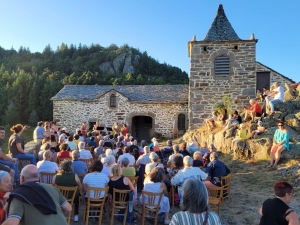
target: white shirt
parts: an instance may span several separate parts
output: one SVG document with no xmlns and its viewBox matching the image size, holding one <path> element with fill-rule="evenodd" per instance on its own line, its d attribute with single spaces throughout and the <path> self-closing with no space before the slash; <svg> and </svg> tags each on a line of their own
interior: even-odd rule
<svg viewBox="0 0 300 225">
<path fill-rule="evenodd" d="M 278 99 L 279 100 L 284 101 L 284 88 L 281 86 L 278 87 L 273 90 L 274 91 L 279 93 L 275 94 L 274 99 Z"/>
<path fill-rule="evenodd" d="M 135 160 L 134 156 L 128 153 L 124 153 L 123 155 L 119 156 L 118 161 L 118 162 L 120 165 L 123 158 L 128 158 L 129 162 L 129 165 L 134 165 L 135 164 Z"/>
<path fill-rule="evenodd" d="M 201 179 L 202 181 L 206 180 L 206 179 L 208 175 L 199 168 L 197 167 L 188 167 L 190 168 L 185 168 L 179 171 L 178 172 L 171 180 L 171 183 L 176 186 L 182 186 L 186 179 L 191 178 L 196 178 L 200 180 Z"/>
<path fill-rule="evenodd" d="M 99 173 L 97 172 L 87 173 L 83 180 L 83 184 L 85 184 L 91 187 L 100 188 L 105 188 L 106 184 L 108 183 L 109 179 L 107 175 L 101 172 Z M 90 193 L 90 197 L 93 198 L 94 198 L 94 193 L 92 190 Z M 104 192 L 102 192 L 100 198 L 104 197 Z M 87 192 L 85 196 L 87 197 Z"/>
<path fill-rule="evenodd" d="M 89 150 L 81 149 L 80 151 L 79 149 L 80 155 L 80 159 L 91 159 L 92 157 L 91 152 Z"/>
<path fill-rule="evenodd" d="M 37 164 L 38 171 L 39 175 L 41 172 L 54 173 L 58 171 L 58 167 L 56 163 L 54 162 L 53 162 L 46 160 L 42 160 L 44 161 L 39 161 Z"/>
</svg>

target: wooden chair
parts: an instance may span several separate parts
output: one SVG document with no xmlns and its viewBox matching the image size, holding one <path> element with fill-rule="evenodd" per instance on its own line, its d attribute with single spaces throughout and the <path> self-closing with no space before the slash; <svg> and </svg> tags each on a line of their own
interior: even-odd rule
<svg viewBox="0 0 300 225">
<path fill-rule="evenodd" d="M 41 172 L 40 175 L 40 181 L 41 183 L 45 183 L 53 185 L 52 183 L 54 176 L 56 176 L 57 173 L 56 172 L 54 173 Z"/>
<path fill-rule="evenodd" d="M 67 223 L 70 224 L 70 221 L 71 215 L 73 211 L 73 215 L 74 213 L 73 208 L 75 196 L 76 196 L 77 188 L 78 188 L 77 186 L 75 187 L 56 186 L 61 192 L 62 194 L 71 205 L 72 206 L 72 212 L 68 213 L 68 218 Z"/>
<path fill-rule="evenodd" d="M 128 209 L 128 199 L 126 202 L 126 197 L 127 197 L 130 191 L 131 190 L 121 190 L 113 188 L 113 189 L 112 208 L 111 213 L 110 225 L 113 225 L 114 220 L 114 216 L 123 215 L 123 225 L 126 225 L 126 220 Z M 116 213 L 115 210 L 124 210 L 124 213 Z M 116 196 L 118 196 L 118 200 L 117 201 Z"/>
<path fill-rule="evenodd" d="M 84 162 L 85 162 L 85 163 L 87 167 L 88 168 L 89 168 L 93 161 L 93 159 L 79 159 Z"/>
<path fill-rule="evenodd" d="M 218 215 L 220 215 L 220 206 L 223 194 L 223 187 L 209 187 L 207 188 L 208 192 L 209 200 L 209 206 L 210 204 L 213 208 L 216 207 L 218 212 Z"/>
<path fill-rule="evenodd" d="M 88 225 L 88 221 L 89 217 L 96 217 L 98 216 L 90 215 L 90 213 L 99 213 L 98 219 L 99 219 L 98 225 L 100 225 L 102 221 L 103 208 L 108 191 L 108 187 L 104 188 L 95 188 L 88 186 L 87 189 L 87 202 L 85 206 L 84 213 L 84 215 L 85 225 Z M 94 193 L 94 197 L 92 198 L 90 197 L 91 193 L 92 192 Z M 101 199 L 101 194 L 105 194 L 104 195 Z M 100 207 L 100 211 L 99 209 Z"/>
<path fill-rule="evenodd" d="M 135 189 L 137 185 L 138 176 L 128 176 L 128 178 L 132 183 L 134 187 Z"/>
<path fill-rule="evenodd" d="M 85 146 L 85 149 L 91 151 L 91 153 L 94 149 L 94 146 Z"/>
<path fill-rule="evenodd" d="M 145 223 L 145 218 L 154 218 L 154 225 L 157 225 L 158 216 L 158 212 L 160 207 L 160 203 L 163 195 L 162 193 L 158 194 L 159 193 L 154 193 L 150 192 L 142 191 L 142 211 L 141 215 L 142 219 L 142 225 L 146 224 Z M 146 213 L 148 210 L 149 215 L 146 215 Z M 154 214 L 154 216 L 151 215 Z M 158 198 L 158 202 L 157 200 Z"/>
<path fill-rule="evenodd" d="M 224 206 L 224 198 L 226 198 L 227 198 L 230 203 L 230 193 L 231 183 L 232 175 L 231 173 L 226 176 L 222 176 L 221 179 L 221 185 L 223 188 L 222 203 Z M 225 197 L 224 196 L 224 194 L 228 194 Z"/>
<path fill-rule="evenodd" d="M 57 160 L 58 166 L 62 161 L 67 160 L 73 160 L 70 158 L 59 158 L 58 156 Z"/>
<path fill-rule="evenodd" d="M 81 182 L 81 184 L 86 174 L 77 174 L 77 175 L 79 178 Z"/>
</svg>

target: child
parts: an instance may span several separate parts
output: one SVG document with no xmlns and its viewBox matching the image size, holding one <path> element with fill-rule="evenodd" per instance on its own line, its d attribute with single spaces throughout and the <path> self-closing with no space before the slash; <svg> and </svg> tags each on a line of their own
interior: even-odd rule
<svg viewBox="0 0 300 225">
<path fill-rule="evenodd" d="M 240 129 L 237 134 L 235 138 L 232 141 L 231 145 L 231 149 L 234 149 L 233 148 L 234 143 L 238 141 L 242 141 L 246 140 L 246 136 L 247 132 L 245 128 L 246 128 L 245 124 L 240 124 Z M 234 150 L 230 150 L 232 151 Z"/>
<path fill-rule="evenodd" d="M 256 99 L 260 101 L 262 101 L 262 94 L 258 88 L 256 95 Z"/>
<path fill-rule="evenodd" d="M 212 117 L 206 120 L 206 124 L 207 124 L 209 130 L 210 128 L 211 132 L 215 126 L 215 121 L 217 121 L 218 112 L 217 111 L 213 111 L 215 112 L 212 112 Z"/>
<path fill-rule="evenodd" d="M 252 131 L 250 139 L 258 137 L 256 136 L 263 133 L 264 133 L 266 129 L 265 128 L 262 123 L 262 121 L 258 121 L 257 127 L 256 130 L 254 130 Z"/>
</svg>

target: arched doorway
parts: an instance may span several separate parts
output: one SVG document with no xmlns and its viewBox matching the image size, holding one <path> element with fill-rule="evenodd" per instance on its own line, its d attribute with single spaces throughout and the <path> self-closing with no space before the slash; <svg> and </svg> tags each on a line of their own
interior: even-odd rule
<svg viewBox="0 0 300 225">
<path fill-rule="evenodd" d="M 135 140 L 136 138 L 138 142 L 142 140 L 147 140 L 145 141 L 150 142 L 151 139 L 149 133 L 150 129 L 152 129 L 152 118 L 149 116 L 136 116 L 132 117 L 132 135 Z"/>
</svg>

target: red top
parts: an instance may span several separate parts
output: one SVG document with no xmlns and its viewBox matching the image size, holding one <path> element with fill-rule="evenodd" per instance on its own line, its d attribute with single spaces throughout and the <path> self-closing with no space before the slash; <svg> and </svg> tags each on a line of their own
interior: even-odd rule
<svg viewBox="0 0 300 225">
<path fill-rule="evenodd" d="M 262 114 L 262 110 L 259 104 L 255 102 L 251 107 L 250 110 L 252 110 L 253 112 L 253 110 L 257 113 L 258 113 Z"/>
<path fill-rule="evenodd" d="M 68 151 L 61 151 L 57 153 L 57 157 L 62 158 L 72 158 L 70 156 L 70 152 Z"/>
<path fill-rule="evenodd" d="M 0 201 L 2 202 L 2 206 L 0 209 L 0 223 L 2 224 L 6 218 L 6 213 L 4 209 L 5 208 L 2 208 L 4 205 L 4 198 L 3 198 L 6 193 L 7 192 L 0 191 Z"/>
<path fill-rule="evenodd" d="M 128 132 L 128 128 L 123 128 L 122 130 L 123 136 L 127 136 L 126 135 Z"/>
</svg>

